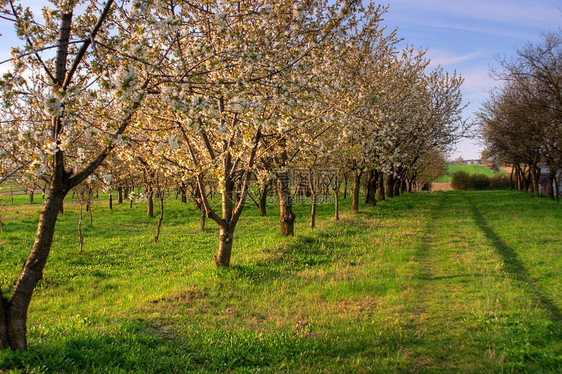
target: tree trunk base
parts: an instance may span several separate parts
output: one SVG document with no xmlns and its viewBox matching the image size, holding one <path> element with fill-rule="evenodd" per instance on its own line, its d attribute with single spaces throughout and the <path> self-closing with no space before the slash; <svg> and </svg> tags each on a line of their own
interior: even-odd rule
<svg viewBox="0 0 562 374">
<path fill-rule="evenodd" d="M 223 228 L 221 228 L 219 232 L 219 246 L 217 254 L 215 257 L 215 266 L 218 268 L 225 267 L 229 267 L 230 263 L 232 249 L 233 239 L 233 233 Z"/>
<path fill-rule="evenodd" d="M 284 236 L 294 236 L 294 222 L 296 218 L 296 215 L 292 212 L 291 212 L 287 215 L 281 216 L 281 235 Z"/>
</svg>

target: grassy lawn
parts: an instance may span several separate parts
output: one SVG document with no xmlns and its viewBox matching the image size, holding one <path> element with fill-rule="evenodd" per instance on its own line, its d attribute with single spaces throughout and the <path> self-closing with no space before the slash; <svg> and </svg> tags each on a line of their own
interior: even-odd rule
<svg viewBox="0 0 562 374">
<path fill-rule="evenodd" d="M 248 204 L 235 233 L 232 268 L 216 271 L 212 260 L 218 244 L 216 225 L 209 219 L 206 232 L 198 233 L 199 215 L 190 204 L 167 200 L 163 231 L 158 245 L 153 242 L 157 218 L 146 218 L 144 203 L 115 205 L 111 212 L 102 198 L 93 209 L 93 227 L 84 215 L 85 252 L 78 254 L 77 205 L 69 199 L 58 223 L 54 246 L 40 286 L 36 291 L 29 315 L 29 351 L 21 353 L 0 352 L 0 371 L 39 373 L 149 373 L 218 372 L 238 373 L 507 372 L 562 372 L 562 204 L 525 193 L 505 191 L 446 192 L 408 194 L 361 209 L 359 215 L 350 215 L 349 198 L 344 203 L 342 219 L 333 223 L 333 204 L 319 205 L 316 230 L 308 229 L 309 205 L 296 205 L 296 237 L 280 238 L 277 208 L 271 205 L 267 217 L 260 217 L 255 207 Z M 4 232 L 0 234 L 0 280 L 3 290 L 10 290 L 32 245 L 41 199 L 29 206 L 25 196 L 16 196 L 16 205 L 4 204 Z"/>
<path fill-rule="evenodd" d="M 450 179 L 452 175 L 456 172 L 461 171 L 466 171 L 469 175 L 478 174 L 482 174 L 488 176 L 493 176 L 497 174 L 506 174 L 505 170 L 500 170 L 499 172 L 495 172 L 481 165 L 450 165 L 446 174 L 439 179 L 434 182 L 437 183 L 450 183 Z"/>
</svg>

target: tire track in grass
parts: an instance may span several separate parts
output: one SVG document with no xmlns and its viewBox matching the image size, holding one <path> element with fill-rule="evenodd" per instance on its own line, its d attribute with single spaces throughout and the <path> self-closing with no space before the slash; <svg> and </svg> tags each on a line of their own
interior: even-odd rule
<svg viewBox="0 0 562 374">
<path fill-rule="evenodd" d="M 533 279 L 515 250 L 508 245 L 492 228 L 476 203 L 477 195 L 461 192 L 446 192 L 428 196 L 426 223 L 411 261 L 414 268 L 410 297 L 403 301 L 408 315 L 404 328 L 412 337 L 404 341 L 408 346 L 408 372 L 456 372 L 517 371 L 551 369 L 559 366 L 559 332 L 560 310 Z M 550 314 L 545 320 L 533 306 L 536 302 Z M 513 298 L 522 297 L 529 300 L 528 309 L 522 309 L 526 303 Z"/>
<path fill-rule="evenodd" d="M 538 300 L 540 304 L 549 314 L 549 318 L 557 324 L 562 325 L 562 313 L 553 300 L 546 296 L 542 288 L 531 279 L 528 271 L 514 250 L 507 245 L 497 233 L 490 226 L 486 218 L 471 198 L 466 195 L 466 199 L 471 209 L 474 221 L 481 231 L 492 244 L 495 250 L 501 257 L 503 261 L 505 271 L 513 276 L 516 280 L 524 285 L 534 296 Z"/>
<path fill-rule="evenodd" d="M 434 257 L 433 248 L 437 240 L 437 222 L 440 218 L 443 210 L 444 197 L 439 195 L 439 200 L 431 206 L 428 218 L 423 231 L 423 236 L 416 250 L 414 257 L 417 266 L 415 274 L 415 279 L 417 280 L 416 289 L 416 297 L 419 302 L 415 309 L 420 314 L 427 312 L 426 303 L 430 300 L 432 292 L 427 281 L 433 280 L 434 268 Z"/>
<path fill-rule="evenodd" d="M 478 370 L 478 353 L 466 343 L 466 326 L 464 320 L 471 307 L 471 303 L 480 296 L 470 285 L 482 275 L 466 263 L 473 263 L 478 261 L 477 255 L 473 257 L 466 255 L 474 250 L 466 241 L 467 225 L 471 226 L 468 213 L 470 209 L 467 203 L 457 193 L 438 193 L 429 197 L 432 199 L 423 233 L 413 258 L 415 270 L 412 282 L 414 289 L 408 308 L 410 312 L 409 328 L 414 336 L 410 372 L 473 371 Z"/>
<path fill-rule="evenodd" d="M 413 300 L 411 300 L 409 326 L 415 338 L 414 355 L 411 370 L 413 372 L 423 371 L 434 366 L 433 357 L 436 352 L 430 352 L 430 340 L 433 340 L 432 335 L 431 319 L 434 319 L 431 309 L 432 300 L 436 291 L 432 286 L 431 282 L 435 275 L 435 258 L 434 247 L 438 240 L 437 235 L 437 223 L 443 213 L 445 199 L 444 195 L 440 194 L 431 196 L 432 201 L 430 206 L 427 220 L 423 232 L 423 236 L 418 245 L 414 254 L 415 269 L 413 282 L 414 288 Z"/>
</svg>

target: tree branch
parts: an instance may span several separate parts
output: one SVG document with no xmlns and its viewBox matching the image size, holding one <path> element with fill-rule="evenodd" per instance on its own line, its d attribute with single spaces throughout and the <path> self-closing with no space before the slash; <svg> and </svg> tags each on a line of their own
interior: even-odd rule
<svg viewBox="0 0 562 374">
<path fill-rule="evenodd" d="M 94 40 L 103 23 L 107 17 L 110 9 L 114 2 L 114 0 L 108 0 L 97 22 L 89 36 L 84 42 L 84 43 L 78 52 L 76 57 L 61 86 L 61 90 L 65 91 L 72 79 L 74 74 L 83 58 L 88 48 Z"/>
</svg>

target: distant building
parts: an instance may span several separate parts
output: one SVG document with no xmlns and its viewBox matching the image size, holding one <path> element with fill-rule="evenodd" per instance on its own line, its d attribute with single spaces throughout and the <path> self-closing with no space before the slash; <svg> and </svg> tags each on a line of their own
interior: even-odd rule
<svg viewBox="0 0 562 374">
<path fill-rule="evenodd" d="M 466 160 L 465 163 L 467 165 L 482 165 L 482 161 L 479 159 L 474 159 L 472 160 Z"/>
<path fill-rule="evenodd" d="M 483 165 L 482 161 L 479 159 L 473 159 L 469 160 L 463 160 L 463 165 Z M 457 165 L 457 161 L 452 160 L 448 160 L 447 163 L 449 165 Z"/>
</svg>

